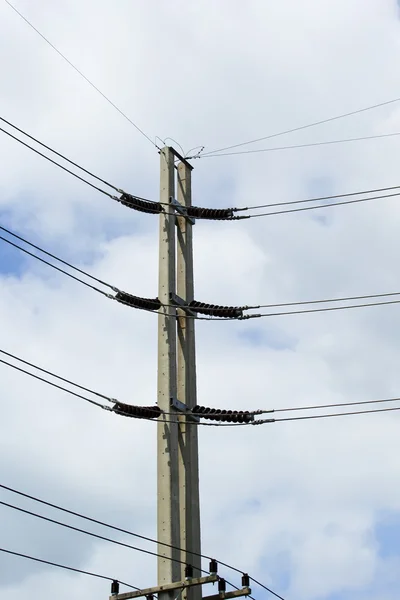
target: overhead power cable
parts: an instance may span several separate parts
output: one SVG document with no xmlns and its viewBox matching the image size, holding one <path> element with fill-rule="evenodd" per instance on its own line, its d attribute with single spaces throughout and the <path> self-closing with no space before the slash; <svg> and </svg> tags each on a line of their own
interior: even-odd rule
<svg viewBox="0 0 400 600">
<path fill-rule="evenodd" d="M 131 536 L 141 539 L 148 542 L 160 545 L 176 550 L 181 551 L 182 548 L 165 542 L 161 542 L 157 540 L 110 524 L 87 516 L 46 501 L 7 486 L 0 484 L 0 488 L 7 491 L 52 508 L 99 525 L 119 532 Z M 242 575 L 243 571 L 233 566 L 222 561 L 218 560 L 218 564 Z M 274 595 L 282 600 L 284 599 L 255 579 L 251 577 L 252 581 L 253 581 Z M 214 559 L 208 555 L 192 552 L 193 555 L 210 561 Z M 227 581 L 232 587 L 236 587 L 231 583 Z M 205 573 L 210 573 L 206 570 L 201 571 Z M 164 557 L 168 559 L 170 557 Z"/>
<path fill-rule="evenodd" d="M 139 591 L 140 588 L 116 579 L 99 574 L 75 568 L 39 558 L 24 554 L 9 550 L 10 549 L 0 548 L 0 552 L 6 553 L 10 555 L 31 560 L 40 563 L 70 571 L 110 581 L 118 581 L 120 584 L 135 590 Z"/>
<path fill-rule="evenodd" d="M 398 97 L 393 99 L 352 111 L 317 121 L 304 125 L 285 130 L 272 134 L 247 141 L 220 148 L 203 153 L 202 157 L 217 153 L 251 144 L 296 132 L 318 126 L 330 122 L 365 112 L 400 102 L 400 97 Z"/>
<path fill-rule="evenodd" d="M 2 501 L 0 501 L 0 505 L 16 510 L 23 513 L 62 527 L 105 541 L 127 548 L 149 555 L 162 558 L 165 558 L 165 556 L 156 552 L 155 552 L 138 547 L 110 538 L 67 524 L 62 522 L 28 510 Z M 173 561 L 182 564 L 186 564 L 186 562 L 178 559 L 173 559 Z"/>
<path fill-rule="evenodd" d="M 379 139 L 394 137 L 399 136 L 400 132 L 393 132 L 390 133 L 343 139 L 321 141 L 319 142 L 300 144 L 290 145 L 278 147 L 270 147 L 254 150 L 248 150 L 232 152 L 223 152 L 216 154 L 203 154 L 199 153 L 193 156 L 186 157 L 189 160 L 205 158 L 210 158 L 241 155 L 282 151 L 332 145 Z"/>
<path fill-rule="evenodd" d="M 396 193 L 383 195 L 364 198 L 360 198 L 349 200 L 320 205 L 297 208 L 285 210 L 274 211 L 258 214 L 246 215 L 240 218 L 248 219 L 272 216 L 306 211 L 322 209 L 326 209 L 337 206 L 346 206 L 358 203 L 381 199 L 385 199 L 399 196 L 400 192 Z"/>
<path fill-rule="evenodd" d="M 53 153 L 64 160 L 82 171 L 88 175 L 104 184 L 118 192 L 122 192 L 119 188 L 91 172 L 70 159 L 39 140 L 25 131 L 21 129 L 9 121 L 2 117 L 0 117 L 0 121 L 4 122 L 6 124 L 44 148 Z"/>
<path fill-rule="evenodd" d="M 78 68 L 43 34 L 8 0 L 4 0 L 14 11 L 19 17 L 23 19 L 28 26 L 32 29 L 67 63 L 98 93 L 127 121 L 158 150 L 160 149 L 154 141 L 132 120 L 107 96 Z"/>
<path fill-rule="evenodd" d="M 396 411 L 400 410 L 400 407 L 392 407 L 390 408 L 383 408 L 368 410 L 353 411 L 349 412 L 338 413 L 334 413 L 318 415 L 307 415 L 292 417 L 287 417 L 269 420 L 264 422 L 274 422 L 295 421 L 315 419 L 319 419 L 335 417 L 353 416 L 355 415 L 370 414 L 388 412 Z M 259 423 L 255 422 L 255 424 L 262 424 L 261 421 Z"/>
<path fill-rule="evenodd" d="M 297 200 L 274 203 L 270 203 L 259 205 L 236 208 L 234 210 L 235 212 L 240 211 L 245 211 L 285 206 L 307 203 L 313 203 L 328 200 L 351 197 L 396 190 L 400 189 L 400 185 L 385 187 L 358 191 L 347 193 L 342 193 L 325 196 L 314 197 L 310 198 Z"/>
<path fill-rule="evenodd" d="M 82 177 L 41 152 L 4 129 L 0 127 L 0 131 L 4 133 L 13 139 L 34 152 L 48 161 L 57 166 L 71 175 L 90 186 L 98 191 L 114 200 L 119 201 L 119 198 L 109 193 L 95 185 L 90 182 Z"/>
</svg>

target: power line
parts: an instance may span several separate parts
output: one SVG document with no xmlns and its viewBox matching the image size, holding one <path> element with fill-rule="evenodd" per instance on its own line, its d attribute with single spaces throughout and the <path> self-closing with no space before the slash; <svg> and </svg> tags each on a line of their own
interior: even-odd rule
<svg viewBox="0 0 400 600">
<path fill-rule="evenodd" d="M 326 209 L 337 206 L 342 206 L 374 200 L 390 198 L 399 196 L 400 192 L 396 193 L 377 196 L 371 197 L 338 202 L 322 205 L 305 207 L 285 210 L 276 211 L 258 214 L 247 215 L 241 218 L 249 219 L 254 218 L 264 217 L 306 211 L 320 209 Z"/>
<path fill-rule="evenodd" d="M 235 212 L 252 210 L 275 207 L 293 205 L 305 203 L 316 202 L 327 200 L 350 197 L 355 196 L 390 191 L 400 189 L 399 185 L 396 186 L 386 187 L 353 192 L 347 193 L 343 193 L 326 196 L 315 197 L 311 198 L 292 201 L 281 202 L 277 203 L 271 203 L 259 205 L 245 207 L 235 208 L 234 210 Z"/>
<path fill-rule="evenodd" d="M 350 416 L 354 415 L 369 414 L 387 412 L 396 411 L 400 410 L 400 407 L 393 407 L 389 408 L 385 408 L 369 410 L 365 410 L 340 413 L 335 413 L 319 415 L 308 415 L 293 417 L 287 417 L 275 419 L 271 420 L 270 422 L 296 421 L 301 420 L 318 419 L 334 417 Z"/>
<path fill-rule="evenodd" d="M 11 236 L 17 239 L 34 248 L 44 254 L 65 265 L 74 270 L 99 283 L 109 288 L 114 291 L 121 291 L 114 286 L 100 279 L 95 277 L 87 272 L 77 267 L 55 255 L 34 244 L 26 239 L 20 236 L 8 229 L 0 225 L 0 230 L 4 231 Z M 22 250 L 22 248 L 18 246 L 15 247 Z M 30 255 L 36 258 L 36 255 Z M 81 282 L 81 280 L 77 280 Z"/>
<path fill-rule="evenodd" d="M 65 167 L 56 161 L 47 156 L 12 134 L 4 129 L 0 127 L 0 131 L 4 133 L 21 144 L 60 168 L 91 187 L 114 200 L 119 201 L 119 198 L 109 193 L 88 181 L 76 173 Z"/>
<path fill-rule="evenodd" d="M 267 412 L 286 412 L 303 411 L 324 409 L 331 408 L 335 408 L 352 406 L 385 403 L 400 401 L 400 397 L 396 397 L 394 398 L 380 399 L 376 400 L 360 401 L 337 403 L 328 404 L 322 405 L 314 405 L 297 407 L 281 408 L 275 409 Z"/>
<path fill-rule="evenodd" d="M 25 131 L 21 129 L 4 118 L 0 116 L 0 121 L 5 123 L 20 133 L 21 133 L 38 144 L 61 158 L 72 165 L 111 188 L 120 193 L 121 191 L 118 187 L 101 178 L 78 164 L 39 140 Z"/>
<path fill-rule="evenodd" d="M 43 263 L 71 278 L 78 282 L 107 297 L 113 299 L 113 296 L 73 275 L 51 263 L 32 253 L 15 243 L 0 235 L 0 240 L 1 240 L 10 245 L 30 256 Z M 63 262 L 74 269 L 76 268 L 71 265 L 61 260 L 50 254 L 45 251 L 42 251 L 51 256 L 57 260 Z M 40 247 L 34 246 L 36 248 L 41 251 Z M 1 230 L 5 230 L 6 228 L 0 227 Z M 33 246 L 34 245 L 27 242 L 27 243 Z M 75 269 L 79 271 L 78 267 Z"/>
<path fill-rule="evenodd" d="M 50 518 L 8 503 L 0 501 L 0 505 L 16 510 L 23 513 L 43 520 L 80 533 L 105 541 L 127 548 L 149 555 L 164 558 L 164 556 L 158 553 L 131 545 L 120 541 L 87 531 L 65 523 Z M 186 564 L 185 562 L 178 559 L 171 559 L 175 562 L 182 564 Z"/>
<path fill-rule="evenodd" d="M 101 404 L 97 402 L 61 386 L 47 380 L 41 377 L 23 369 L 4 360 L 0 359 L 0 363 L 10 367 L 18 371 L 28 375 L 49 385 L 58 389 L 66 392 L 87 402 L 97 406 L 103 409 L 110 411 L 113 410 L 109 407 Z M 56 378 L 58 376 L 52 375 Z M 35 367 L 35 368 L 39 369 L 39 367 Z M 16 360 L 21 360 L 20 358 Z"/>
<path fill-rule="evenodd" d="M 379 302 L 360 304 L 351 305 L 347 306 L 340 306 L 319 308 L 302 310 L 294 311 L 286 311 L 271 313 L 266 313 L 246 315 L 238 318 L 237 320 L 246 320 L 254 318 L 260 318 L 282 316 L 292 315 L 313 313 L 333 311 L 354 309 L 359 308 L 382 306 L 387 305 L 396 304 L 400 303 L 400 300 L 393 300 L 391 301 Z M 221 319 L 209 317 L 210 320 L 223 321 L 232 321 L 232 319 Z M 186 318 L 190 318 L 189 316 Z"/>
<path fill-rule="evenodd" d="M 278 147 L 271 147 L 255 150 L 249 150 L 233 152 L 213 154 L 196 154 L 198 155 L 188 157 L 188 159 L 215 158 L 215 157 L 232 156 L 250 154 L 263 153 L 299 149 L 329 145 L 333 145 L 347 143 L 392 137 L 399 136 L 400 132 L 394 132 L 390 133 L 352 138 L 324 141 L 311 143 L 291 145 Z"/>
<path fill-rule="evenodd" d="M 8 0 L 4 0 L 32 29 L 66 62 L 98 93 L 126 120 L 154 146 L 157 150 L 161 150 L 150 137 L 134 122 L 108 97 L 79 69 L 46 37 Z"/>
<path fill-rule="evenodd" d="M 6 549 L 0 547 L 0 552 L 7 553 L 7 554 L 27 559 L 44 564 L 75 572 L 102 579 L 110 581 L 115 581 L 116 579 L 102 575 L 68 566 L 31 556 Z M 139 591 L 140 588 L 124 582 L 117 580 L 121 584 L 132 589 Z"/>
<path fill-rule="evenodd" d="M 282 131 L 262 137 L 239 143 L 207 152 L 202 155 L 203 157 L 220 152 L 266 140 L 314 127 L 323 124 L 344 118 L 358 114 L 395 103 L 400 102 L 400 97 L 398 97 L 387 101 L 363 108 L 318 121 L 305 125 Z"/>
<path fill-rule="evenodd" d="M 153 543 L 161 545 L 176 550 L 181 550 L 181 548 L 164 542 L 160 542 L 157 540 L 110 524 L 84 515 L 80 513 L 76 512 L 46 501 L 4 485 L 0 483 L 0 488 L 10 492 L 66 513 L 83 519 L 96 524 L 119 532 L 128 535 Z M 238 573 L 242 575 L 243 571 L 218 559 L 218 564 Z M 253 581 L 277 597 L 282 599 L 281 597 L 258 581 L 251 577 Z M 198 554 L 194 552 L 190 552 L 204 559 L 212 560 L 212 557 L 204 554 Z M 226 582 L 233 587 L 236 587 L 229 582 Z M 205 573 L 210 573 L 206 570 L 201 571 Z"/>
</svg>

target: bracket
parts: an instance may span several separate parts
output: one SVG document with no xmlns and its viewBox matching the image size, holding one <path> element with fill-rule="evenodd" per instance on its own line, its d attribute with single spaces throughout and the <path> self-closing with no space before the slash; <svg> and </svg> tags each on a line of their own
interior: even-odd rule
<svg viewBox="0 0 400 600">
<path fill-rule="evenodd" d="M 211 575 L 205 577 L 195 578 L 154 587 L 115 595 L 109 597 L 109 600 L 129 600 L 134 598 L 138 598 L 162 592 L 168 592 L 180 589 L 184 589 L 193 586 L 202 585 L 208 583 L 213 583 L 217 582 L 219 578 L 218 575 Z"/>
<path fill-rule="evenodd" d="M 187 221 L 193 225 L 195 224 L 195 219 L 187 215 L 187 211 L 186 207 L 179 203 L 175 198 L 171 197 L 170 198 L 170 204 L 176 211 L 180 216 L 184 217 Z"/>
<path fill-rule="evenodd" d="M 181 308 L 183 310 L 188 314 L 191 316 L 196 317 L 196 315 L 191 309 L 186 306 L 186 301 L 184 300 L 176 294 L 172 292 L 169 295 L 170 298 L 170 302 L 176 306 L 177 308 Z"/>
<path fill-rule="evenodd" d="M 194 415 L 190 414 L 188 414 L 188 407 L 183 403 L 176 398 L 172 397 L 170 399 L 170 405 L 176 409 L 178 411 L 184 413 L 189 420 L 199 423 L 200 422 L 200 418 Z"/>
</svg>

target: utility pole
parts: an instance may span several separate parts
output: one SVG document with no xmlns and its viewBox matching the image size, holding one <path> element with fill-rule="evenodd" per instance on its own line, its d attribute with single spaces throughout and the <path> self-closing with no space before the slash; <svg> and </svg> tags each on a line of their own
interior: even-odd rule
<svg viewBox="0 0 400 600">
<path fill-rule="evenodd" d="M 186 213 L 191 204 L 191 175 L 192 167 L 174 148 L 164 147 L 160 152 L 160 201 L 161 205 L 159 237 L 159 300 L 161 304 L 158 320 L 158 387 L 157 400 L 161 413 L 157 425 L 157 499 L 158 585 L 153 587 L 120 594 L 118 580 L 112 583 L 110 600 L 126 600 L 145 597 L 149 600 L 157 593 L 159 600 L 174 600 L 182 594 L 182 600 L 202 600 L 202 585 L 218 582 L 218 593 L 204 598 L 204 600 L 224 600 L 249 595 L 251 591 L 246 580 L 243 588 L 232 592 L 226 592 L 225 581 L 218 576 L 216 560 L 210 562 L 210 575 L 201 577 L 201 557 L 199 489 L 198 440 L 197 422 L 199 418 L 189 413 L 197 405 L 194 313 L 187 307 L 194 298 L 193 247 L 192 227 L 195 221 Z M 176 158 L 179 162 L 175 168 Z"/>
<path fill-rule="evenodd" d="M 180 517 L 182 560 L 193 567 L 193 577 L 201 577 L 201 557 L 199 489 L 198 438 L 198 427 L 192 422 L 187 422 L 187 417 L 182 416 L 179 432 Z M 193 409 L 197 403 L 195 341 L 195 322 L 193 318 L 186 318 L 186 312 L 179 309 L 181 314 L 177 320 L 178 328 L 177 380 L 178 400 L 184 404 L 187 410 Z M 193 220 L 186 216 L 178 216 L 177 221 L 178 230 L 177 263 L 177 292 L 179 299 L 187 305 L 194 300 L 193 249 Z M 182 160 L 177 167 L 177 202 L 185 208 L 191 206 L 191 165 Z M 189 600 L 201 600 L 201 587 L 192 587 L 185 590 L 183 597 Z M 181 568 L 181 578 L 184 579 L 184 568 Z"/>
</svg>

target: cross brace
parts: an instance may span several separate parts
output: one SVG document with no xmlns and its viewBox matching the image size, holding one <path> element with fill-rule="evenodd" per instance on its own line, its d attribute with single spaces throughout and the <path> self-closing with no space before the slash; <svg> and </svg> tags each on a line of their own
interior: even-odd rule
<svg viewBox="0 0 400 600">
<path fill-rule="evenodd" d="M 110 596 L 109 600 L 128 600 L 159 593 L 160 592 L 167 592 L 171 591 L 209 583 L 216 583 L 219 579 L 218 575 L 211 575 L 206 577 L 194 578 L 163 585 L 125 593 Z"/>
<path fill-rule="evenodd" d="M 203 600 L 224 600 L 232 598 L 234 598 L 242 596 L 249 596 L 251 593 L 251 588 L 247 587 L 238 590 L 236 590 L 229 592 L 222 592 L 218 594 L 207 596 L 204 597 Z"/>
</svg>

